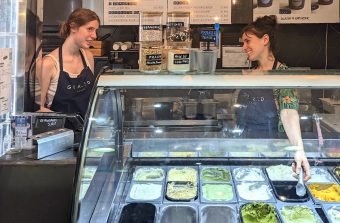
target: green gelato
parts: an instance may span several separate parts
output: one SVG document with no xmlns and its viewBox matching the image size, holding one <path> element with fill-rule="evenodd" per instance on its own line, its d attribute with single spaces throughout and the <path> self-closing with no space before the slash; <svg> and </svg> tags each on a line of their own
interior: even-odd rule
<svg viewBox="0 0 340 223">
<path fill-rule="evenodd" d="M 233 190 L 231 185 L 227 184 L 204 184 L 202 187 L 204 200 L 205 199 L 211 201 L 228 201 L 232 199 L 233 199 Z"/>
<path fill-rule="evenodd" d="M 220 150 L 203 150 L 205 151 L 201 151 L 200 154 L 203 157 L 224 157 L 226 156 L 224 151 Z"/>
<path fill-rule="evenodd" d="M 263 203 L 250 203 L 243 206 L 242 205 L 241 214 L 241 218 L 242 216 L 243 223 L 279 223 L 279 221 L 276 214 L 274 206 L 269 204 Z"/>
<path fill-rule="evenodd" d="M 320 222 L 313 212 L 309 207 L 305 206 L 300 206 L 296 205 L 298 206 L 285 206 L 282 208 L 280 210 L 281 215 L 285 223 L 318 223 Z"/>
<path fill-rule="evenodd" d="M 201 173 L 201 180 L 204 182 L 229 182 L 230 180 L 230 174 L 228 170 L 223 168 L 215 167 L 210 167 L 208 168 L 204 168 Z"/>
</svg>

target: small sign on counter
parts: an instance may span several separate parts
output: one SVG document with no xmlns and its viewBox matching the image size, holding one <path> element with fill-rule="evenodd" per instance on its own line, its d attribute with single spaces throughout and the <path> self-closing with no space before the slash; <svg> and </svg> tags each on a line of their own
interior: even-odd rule
<svg viewBox="0 0 340 223">
<path fill-rule="evenodd" d="M 222 49 L 222 67 L 225 68 L 243 68 L 250 67 L 250 62 L 247 55 L 243 50 L 241 46 L 223 46 Z"/>
</svg>

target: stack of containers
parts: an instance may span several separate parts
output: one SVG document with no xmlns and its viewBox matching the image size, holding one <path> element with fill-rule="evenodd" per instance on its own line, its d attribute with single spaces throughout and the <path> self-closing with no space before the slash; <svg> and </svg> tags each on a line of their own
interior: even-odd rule
<svg viewBox="0 0 340 223">
<path fill-rule="evenodd" d="M 163 44 L 162 40 L 163 36 L 162 21 L 163 12 L 140 12 L 139 38 L 140 46 L 140 50 L 139 71 L 147 73 L 159 73 L 162 68 L 162 52 Z"/>
<path fill-rule="evenodd" d="M 190 71 L 190 53 L 189 48 L 191 47 L 190 32 L 189 33 L 190 25 L 190 12 L 168 12 L 167 16 L 166 35 L 166 41 L 168 50 L 167 59 L 167 68 L 169 72 L 180 73 L 184 73 Z"/>
</svg>

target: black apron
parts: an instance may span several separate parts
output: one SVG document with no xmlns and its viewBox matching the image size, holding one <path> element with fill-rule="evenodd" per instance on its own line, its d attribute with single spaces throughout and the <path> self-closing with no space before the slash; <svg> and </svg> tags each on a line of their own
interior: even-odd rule
<svg viewBox="0 0 340 223">
<path fill-rule="evenodd" d="M 239 127 L 243 129 L 246 137 L 277 137 L 279 118 L 274 96 L 272 89 L 245 89 L 240 91 L 238 98 L 238 102 L 241 106 L 237 109 L 236 113 L 237 123 Z M 276 59 L 272 69 L 275 70 L 278 62 Z"/>
<path fill-rule="evenodd" d="M 79 113 L 82 117 L 86 117 L 85 116 L 89 102 L 90 96 L 94 83 L 95 79 L 93 74 L 91 70 L 87 65 L 84 56 L 80 50 L 80 54 L 83 64 L 84 68 L 79 75 L 75 78 L 71 78 L 68 73 L 63 70 L 62 47 L 59 47 L 59 55 L 60 71 L 57 88 L 51 107 L 51 110 L 58 112 L 69 113 Z"/>
</svg>

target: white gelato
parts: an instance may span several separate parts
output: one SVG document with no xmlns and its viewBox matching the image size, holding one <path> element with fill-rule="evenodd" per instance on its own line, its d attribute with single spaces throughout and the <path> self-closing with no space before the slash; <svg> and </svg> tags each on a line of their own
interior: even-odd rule
<svg viewBox="0 0 340 223">
<path fill-rule="evenodd" d="M 312 167 L 311 170 L 311 179 L 307 182 L 312 183 L 331 183 L 335 182 L 331 175 L 330 174 L 326 169 L 316 167 Z"/>
<path fill-rule="evenodd" d="M 297 180 L 294 176 L 293 177 L 294 173 L 291 166 L 282 165 L 280 164 L 281 165 L 271 166 L 266 168 L 266 170 L 270 179 L 270 180 L 275 181 L 297 181 Z"/>
<path fill-rule="evenodd" d="M 265 184 L 261 182 L 243 182 L 237 185 L 237 187 L 238 193 L 240 197 L 246 200 L 261 201 L 263 201 L 270 200 L 272 197 L 269 187 Z"/>
<path fill-rule="evenodd" d="M 137 183 L 133 185 L 130 191 L 130 198 L 136 200 L 155 200 L 161 197 L 162 186 L 161 184 L 149 183 L 145 183 L 137 184 Z"/>
<path fill-rule="evenodd" d="M 246 168 L 240 167 L 242 168 L 237 168 L 233 170 L 233 172 L 235 180 L 240 181 L 263 181 L 265 180 L 263 174 L 262 170 L 258 168 Z"/>
<path fill-rule="evenodd" d="M 331 223 L 340 223 L 340 206 L 335 206 L 331 207 L 330 209 L 328 209 L 327 213 L 329 217 L 329 218 L 331 221 Z"/>
</svg>

